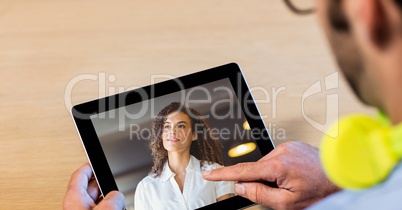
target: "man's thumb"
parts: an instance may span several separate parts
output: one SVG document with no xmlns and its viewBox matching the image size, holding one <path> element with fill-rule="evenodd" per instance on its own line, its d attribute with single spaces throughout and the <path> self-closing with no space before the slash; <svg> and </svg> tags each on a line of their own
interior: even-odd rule
<svg viewBox="0 0 402 210">
<path fill-rule="evenodd" d="M 95 209 L 98 210 L 124 210 L 125 208 L 125 201 L 124 196 L 121 192 L 117 191 L 111 191 L 113 192 L 109 192 L 105 197 L 98 205 Z"/>
</svg>

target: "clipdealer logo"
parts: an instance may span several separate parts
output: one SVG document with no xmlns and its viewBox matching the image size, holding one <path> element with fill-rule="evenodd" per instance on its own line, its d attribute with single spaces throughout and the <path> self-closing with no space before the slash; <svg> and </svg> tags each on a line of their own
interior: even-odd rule
<svg viewBox="0 0 402 210">
<path fill-rule="evenodd" d="M 303 93 L 302 100 L 302 114 L 305 120 L 312 126 L 324 134 L 329 136 L 335 138 L 339 135 L 339 131 L 330 134 L 325 131 L 332 123 L 337 123 L 339 116 L 339 96 L 338 92 L 334 92 L 334 90 L 338 90 L 339 84 L 339 72 L 334 72 L 324 78 L 324 82 L 320 81 L 315 82 L 314 84 L 307 88 L 307 90 Z M 326 103 L 325 105 L 326 109 L 325 118 L 325 122 L 321 123 L 316 121 L 307 115 L 305 111 L 305 103 L 306 99 L 313 96 L 326 91 L 326 100 L 325 98 Z"/>
<path fill-rule="evenodd" d="M 337 91 L 339 84 L 338 72 L 334 72 L 323 79 L 314 83 L 305 90 L 301 97 L 301 106 L 303 118 L 313 127 L 324 134 L 335 138 L 338 134 L 333 135 L 327 134 L 326 130 L 331 123 L 336 122 L 339 116 L 339 95 Z M 284 97 L 283 93 L 287 91 L 287 86 L 271 87 L 271 90 L 261 87 L 249 87 L 252 94 L 258 93 L 261 97 L 254 98 L 254 102 L 261 106 L 266 105 L 270 105 L 269 115 L 261 115 L 262 119 L 268 120 L 267 129 L 270 130 L 271 136 L 274 140 L 286 140 L 286 135 L 285 128 L 276 125 L 273 120 L 280 118 L 277 110 L 281 108 L 278 104 L 279 99 Z M 65 91 L 65 107 L 70 111 L 73 106 L 72 102 L 73 88 L 80 82 L 85 82 L 97 83 L 98 94 L 97 98 L 103 98 L 107 96 L 125 92 L 126 91 L 141 88 L 138 86 L 132 86 L 128 87 L 107 85 L 116 81 L 116 76 L 112 74 L 107 75 L 104 71 L 97 74 L 80 74 L 70 80 L 66 86 Z M 322 97 L 322 93 L 327 93 L 325 97 L 325 105 L 326 111 L 324 124 L 317 121 L 307 114 L 305 104 L 308 99 L 312 97 Z M 124 121 L 126 117 L 135 119 L 144 114 L 148 105 L 144 104 L 139 113 L 130 113 L 123 109 L 118 112 L 118 116 L 115 116 L 113 111 L 107 114 L 109 115 L 104 117 L 105 113 L 100 113 L 98 117 L 103 118 L 118 118 L 122 120 L 122 123 L 119 123 L 119 130 L 126 130 Z M 162 80 L 176 80 L 177 84 L 184 90 L 184 88 L 181 83 L 175 76 L 163 74 L 158 75 L 150 75 L 150 81 L 152 85 Z M 148 99 L 153 96 L 148 96 L 144 93 L 138 92 L 144 99 Z M 189 103 L 189 97 L 182 95 L 182 100 Z M 189 93 L 200 91 L 200 88 L 194 87 Z M 205 99 L 210 99 L 213 92 L 204 92 L 209 96 Z M 104 107 L 99 107 L 99 110 L 104 110 Z M 195 104 L 198 100 L 192 100 Z M 321 104 L 316 106 L 322 106 Z"/>
</svg>

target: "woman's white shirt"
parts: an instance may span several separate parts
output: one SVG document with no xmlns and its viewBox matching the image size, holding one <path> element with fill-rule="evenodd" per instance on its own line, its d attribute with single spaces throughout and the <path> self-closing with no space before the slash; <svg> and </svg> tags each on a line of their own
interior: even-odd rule
<svg viewBox="0 0 402 210">
<path fill-rule="evenodd" d="M 186 176 L 185 178 L 182 193 L 174 178 L 175 174 L 170 169 L 167 162 L 164 165 L 162 173 L 159 177 L 155 177 L 150 174 L 138 183 L 135 193 L 135 201 L 134 199 L 135 210 L 162 209 L 171 210 L 175 209 L 191 210 L 205 206 L 216 202 L 217 198 L 227 194 L 234 194 L 234 182 L 221 181 L 215 182 L 205 180 L 202 176 L 202 171 L 223 167 L 216 163 L 212 164 L 204 163 L 202 170 L 200 167 L 200 161 L 191 155 L 190 160 L 186 170 Z"/>
</svg>

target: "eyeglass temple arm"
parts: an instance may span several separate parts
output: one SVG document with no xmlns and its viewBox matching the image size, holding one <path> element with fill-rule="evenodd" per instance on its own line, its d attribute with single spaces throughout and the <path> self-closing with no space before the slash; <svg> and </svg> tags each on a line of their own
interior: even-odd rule
<svg viewBox="0 0 402 210">
<path fill-rule="evenodd" d="M 284 0 L 285 3 L 292 11 L 293 12 L 299 15 L 305 15 L 310 14 L 314 12 L 314 9 L 311 9 L 301 10 L 295 7 L 290 1 L 291 0 Z"/>
</svg>

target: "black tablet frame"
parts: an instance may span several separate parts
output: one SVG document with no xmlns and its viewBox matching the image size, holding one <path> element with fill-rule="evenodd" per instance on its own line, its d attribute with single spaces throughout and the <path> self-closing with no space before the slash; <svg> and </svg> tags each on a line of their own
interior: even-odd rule
<svg viewBox="0 0 402 210">
<path fill-rule="evenodd" d="M 227 78 L 229 79 L 237 97 L 242 110 L 250 126 L 254 130 L 259 130 L 259 136 L 254 136 L 262 157 L 274 149 L 274 145 L 262 119 L 239 65 L 235 63 L 228 64 L 205 70 L 170 80 L 154 84 L 134 90 L 129 91 L 77 105 L 72 108 L 71 112 L 83 145 L 101 191 L 103 196 L 114 190 L 119 190 L 115 181 L 92 122 L 90 116 L 136 103 L 153 98 L 180 91 L 208 83 Z M 240 209 L 254 204 L 252 202 L 240 196 L 235 196 L 224 201 L 218 202 L 199 209 L 216 209 L 217 207 L 225 209 Z M 149 97 L 145 99 L 139 94 L 146 93 Z M 243 111 L 247 108 L 248 112 Z"/>
</svg>

